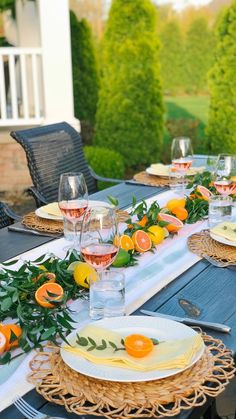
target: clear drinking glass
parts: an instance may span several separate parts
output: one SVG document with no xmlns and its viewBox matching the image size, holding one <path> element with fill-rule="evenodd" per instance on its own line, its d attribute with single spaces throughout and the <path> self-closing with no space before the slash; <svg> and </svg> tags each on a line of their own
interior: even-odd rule
<svg viewBox="0 0 236 419">
<path fill-rule="evenodd" d="M 227 196 L 236 193 L 236 155 L 224 154 L 220 154 L 217 159 L 216 166 L 214 185 L 218 193 L 224 196 Z"/>
<path fill-rule="evenodd" d="M 125 315 L 125 279 L 124 274 L 118 271 L 114 270 L 104 270 L 103 272 L 102 279 L 95 281 L 90 280 L 90 316 L 93 320 L 97 320 L 106 317 L 122 316 Z"/>
<path fill-rule="evenodd" d="M 231 221 L 232 213 L 232 204 L 233 200 L 230 196 L 216 195 L 215 195 L 210 197 L 209 201 L 208 222 L 209 227 L 211 228 L 222 222 L 227 221 Z"/>
<path fill-rule="evenodd" d="M 73 244 L 71 248 L 76 249 L 78 245 L 77 232 L 77 225 L 79 221 L 80 221 L 88 206 L 88 195 L 87 186 L 84 177 L 82 173 L 75 173 L 67 173 L 61 174 L 60 179 L 58 197 L 58 204 L 63 215 L 68 221 L 72 223 L 74 234 L 74 239 Z"/>
</svg>

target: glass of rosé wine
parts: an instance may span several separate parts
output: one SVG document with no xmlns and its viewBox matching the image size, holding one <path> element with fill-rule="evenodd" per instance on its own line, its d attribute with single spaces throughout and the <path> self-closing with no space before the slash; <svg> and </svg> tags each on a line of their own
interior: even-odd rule
<svg viewBox="0 0 236 419">
<path fill-rule="evenodd" d="M 88 209 L 83 219 L 80 240 L 80 251 L 84 261 L 96 269 L 101 279 L 102 277 L 102 272 L 112 264 L 115 259 L 119 249 L 117 245 L 113 244 L 113 240 L 117 233 L 117 227 L 118 229 L 116 211 L 112 208 L 108 206 L 103 206 L 101 207 L 93 207 Z"/>
<path fill-rule="evenodd" d="M 82 220 L 84 214 L 87 209 L 88 205 L 88 192 L 86 183 L 84 177 L 82 173 L 76 173 L 72 172 L 70 173 L 65 173 L 61 174 L 60 179 L 58 197 L 58 204 L 63 216 L 66 220 L 70 221 L 73 227 L 73 233 L 74 240 L 71 249 L 76 249 L 79 244 L 77 232 L 77 228 L 78 222 Z"/>
<path fill-rule="evenodd" d="M 220 195 L 227 196 L 231 195 L 236 193 L 236 155 L 224 154 L 220 154 L 217 159 L 216 166 L 214 185 L 217 191 Z"/>
<path fill-rule="evenodd" d="M 171 159 L 173 168 L 174 168 L 180 173 L 185 174 L 190 167 L 192 166 L 193 158 L 193 152 L 191 140 L 189 138 L 181 137 L 179 138 L 174 138 L 172 142 L 171 149 Z"/>
</svg>

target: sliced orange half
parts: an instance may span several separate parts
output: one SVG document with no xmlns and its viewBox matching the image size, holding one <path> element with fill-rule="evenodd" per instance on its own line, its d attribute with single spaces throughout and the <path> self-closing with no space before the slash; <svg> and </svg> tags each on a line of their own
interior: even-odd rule
<svg viewBox="0 0 236 419">
<path fill-rule="evenodd" d="M 64 292 L 62 286 L 57 283 L 47 283 L 49 282 L 45 283 L 36 290 L 35 294 L 35 298 L 38 304 L 43 307 L 50 308 L 54 308 L 55 304 L 52 303 L 56 302 L 62 299 Z"/>
<path fill-rule="evenodd" d="M 128 336 L 127 336 L 124 341 L 125 348 L 127 353 L 132 356 L 134 357 L 141 358 L 148 355 L 153 349 L 154 345 L 151 339 L 150 338 L 143 335 L 137 334 L 133 334 Z"/>
<path fill-rule="evenodd" d="M 134 244 L 131 238 L 127 235 L 122 235 L 120 238 L 120 243 L 119 241 L 120 248 L 127 251 L 135 249 L 134 248 Z"/>
<path fill-rule="evenodd" d="M 134 247 L 137 252 L 145 252 L 151 249 L 152 245 L 152 242 L 149 236 L 145 231 L 141 230 L 137 230 L 132 236 L 132 240 L 134 244 Z"/>
</svg>

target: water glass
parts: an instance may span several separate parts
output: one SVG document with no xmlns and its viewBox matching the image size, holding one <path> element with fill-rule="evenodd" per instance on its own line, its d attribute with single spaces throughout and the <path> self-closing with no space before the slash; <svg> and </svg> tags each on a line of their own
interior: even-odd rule
<svg viewBox="0 0 236 419">
<path fill-rule="evenodd" d="M 170 189 L 177 193 L 181 193 L 181 194 L 185 192 L 185 189 L 188 183 L 186 176 L 182 173 L 179 173 L 179 171 L 177 171 L 173 165 L 170 165 L 169 168 L 169 185 Z"/>
<path fill-rule="evenodd" d="M 117 271 L 109 270 L 104 270 L 101 278 L 96 281 L 90 280 L 90 316 L 92 320 L 97 320 L 108 317 L 125 316 L 125 278 L 123 273 Z"/>
<path fill-rule="evenodd" d="M 225 221 L 231 221 L 232 213 L 232 203 L 233 201 L 231 197 L 227 196 L 219 195 L 215 195 L 210 198 L 209 203 L 209 209 L 208 220 L 209 228 L 212 228 L 218 224 Z"/>
</svg>

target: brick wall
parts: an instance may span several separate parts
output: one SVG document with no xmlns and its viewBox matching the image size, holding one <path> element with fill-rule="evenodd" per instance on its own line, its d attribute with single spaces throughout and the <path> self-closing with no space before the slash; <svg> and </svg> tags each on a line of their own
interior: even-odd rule
<svg viewBox="0 0 236 419">
<path fill-rule="evenodd" d="M 9 138 L 9 134 L 2 132 L 0 134 L 0 192 L 22 191 L 32 184 L 28 169 L 26 160 L 25 153 L 21 146 L 14 141 L 13 139 Z"/>
</svg>

